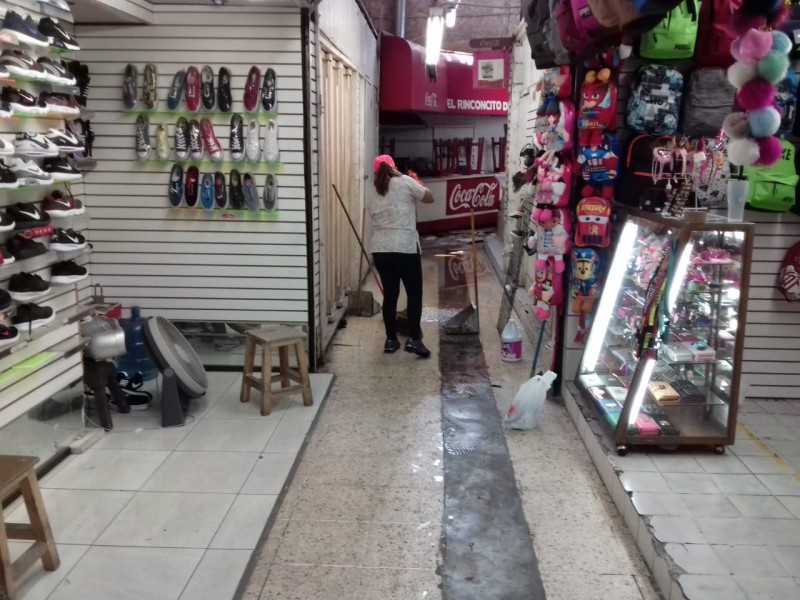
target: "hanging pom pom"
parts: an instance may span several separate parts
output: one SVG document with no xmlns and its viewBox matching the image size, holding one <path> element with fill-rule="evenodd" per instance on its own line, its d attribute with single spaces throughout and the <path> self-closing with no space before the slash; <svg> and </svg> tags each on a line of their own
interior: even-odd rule
<svg viewBox="0 0 800 600">
<path fill-rule="evenodd" d="M 723 130 L 728 137 L 733 140 L 747 138 L 749 134 L 749 130 L 748 117 L 747 113 L 739 112 L 728 115 L 723 123 Z"/>
<path fill-rule="evenodd" d="M 747 116 L 750 133 L 756 138 L 767 138 L 774 135 L 778 131 L 781 121 L 781 113 L 773 107 L 770 106 L 766 108 L 750 112 Z"/>
<path fill-rule="evenodd" d="M 742 62 L 741 61 L 735 63 L 729 67 L 727 74 L 728 79 L 732 86 L 738 90 L 746 83 L 751 80 L 756 78 L 758 74 L 756 64 Z"/>
<path fill-rule="evenodd" d="M 749 62 L 755 62 L 761 59 L 771 50 L 773 42 L 773 37 L 770 32 L 751 29 L 741 36 L 740 41 L 739 52 L 742 60 Z"/>
<path fill-rule="evenodd" d="M 733 16 L 732 23 L 732 28 L 736 34 L 742 35 L 748 31 L 748 30 L 761 28 L 765 21 L 765 17 L 756 15 L 755 16 L 746 14 L 740 11 L 736 11 Z"/>
<path fill-rule="evenodd" d="M 773 42 L 772 47 L 773 51 L 788 55 L 791 51 L 793 47 L 793 44 L 790 38 L 783 31 L 772 31 Z"/>
<path fill-rule="evenodd" d="M 779 84 L 786 76 L 789 65 L 789 59 L 786 54 L 775 51 L 769 51 L 766 56 L 757 62 L 757 71 L 760 76 L 774 85 Z"/>
<path fill-rule="evenodd" d="M 743 109 L 747 111 L 757 110 L 772 105 L 775 98 L 776 90 L 768 81 L 760 78 L 756 78 L 744 84 L 736 95 L 736 103 Z"/>
<path fill-rule="evenodd" d="M 776 163 L 781 158 L 783 151 L 783 147 L 779 139 L 773 136 L 772 136 L 756 140 L 759 148 L 759 159 L 755 164 L 762 166 L 769 166 Z"/>
<path fill-rule="evenodd" d="M 758 143 L 749 138 L 732 140 L 728 145 L 728 156 L 731 163 L 738 166 L 749 166 L 754 164 L 760 159 L 760 149 Z"/>
</svg>

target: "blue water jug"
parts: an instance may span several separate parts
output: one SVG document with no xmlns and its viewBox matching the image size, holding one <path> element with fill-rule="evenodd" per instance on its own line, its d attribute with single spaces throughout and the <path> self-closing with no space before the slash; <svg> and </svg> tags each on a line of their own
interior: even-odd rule
<svg viewBox="0 0 800 600">
<path fill-rule="evenodd" d="M 147 348 L 140 311 L 140 307 L 134 305 L 131 309 L 131 315 L 129 319 L 120 319 L 120 323 L 125 333 L 125 342 L 127 353 L 116 361 L 117 370 L 126 372 L 132 378 L 136 372 L 142 372 L 144 381 L 155 379 L 159 373 L 157 367 Z"/>
</svg>

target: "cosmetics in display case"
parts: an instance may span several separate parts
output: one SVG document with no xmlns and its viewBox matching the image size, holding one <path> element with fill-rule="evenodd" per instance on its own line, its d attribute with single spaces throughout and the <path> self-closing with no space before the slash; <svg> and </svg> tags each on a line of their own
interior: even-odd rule
<svg viewBox="0 0 800 600">
<path fill-rule="evenodd" d="M 632 210 L 624 221 L 575 381 L 585 404 L 592 405 L 609 428 L 619 454 L 625 454 L 630 447 L 657 445 L 669 450 L 684 446 L 711 446 L 720 454 L 735 441 L 735 436 L 754 226 L 705 213 L 697 222 Z"/>
</svg>

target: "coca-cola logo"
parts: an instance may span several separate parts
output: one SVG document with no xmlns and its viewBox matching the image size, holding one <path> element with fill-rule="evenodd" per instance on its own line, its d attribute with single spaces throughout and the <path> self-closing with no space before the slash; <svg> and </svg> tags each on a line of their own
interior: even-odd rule
<svg viewBox="0 0 800 600">
<path fill-rule="evenodd" d="M 499 185 L 496 179 L 492 178 L 488 180 L 464 180 L 448 183 L 448 200 L 447 211 L 448 215 L 464 213 L 473 210 L 479 213 L 499 209 Z"/>
<path fill-rule="evenodd" d="M 471 253 L 467 252 L 448 256 L 446 261 L 445 288 L 457 287 L 471 284 L 473 273 L 473 265 Z M 476 267 L 477 275 L 480 277 L 489 272 L 489 267 L 479 252 L 476 258 Z"/>
</svg>

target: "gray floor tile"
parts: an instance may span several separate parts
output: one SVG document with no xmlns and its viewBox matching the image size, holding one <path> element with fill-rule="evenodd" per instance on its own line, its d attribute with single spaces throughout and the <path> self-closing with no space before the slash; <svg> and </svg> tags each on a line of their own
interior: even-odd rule
<svg viewBox="0 0 800 600">
<path fill-rule="evenodd" d="M 772 475 L 764 474 L 757 477 L 773 495 L 797 496 L 800 495 L 800 482 L 796 476 L 792 475 Z"/>
<path fill-rule="evenodd" d="M 45 477 L 41 485 L 45 488 L 115 490 L 138 490 L 169 455 L 168 451 L 102 449 L 90 448 L 87 452 L 70 457 L 49 475 Z"/>
<path fill-rule="evenodd" d="M 655 516 L 650 519 L 650 526 L 656 539 L 662 542 L 687 543 L 705 544 L 706 540 L 694 520 L 688 517 L 677 517 Z"/>
<path fill-rule="evenodd" d="M 673 492 L 680 494 L 718 494 L 720 489 L 716 486 L 711 474 L 704 473 L 667 473 L 663 474 Z"/>
<path fill-rule="evenodd" d="M 665 545 L 665 549 L 674 562 L 681 568 L 688 573 L 692 574 L 711 575 L 728 575 L 729 573 L 709 544 L 691 544 L 669 543 Z"/>
<path fill-rule="evenodd" d="M 229 600 L 233 598 L 240 579 L 247 565 L 251 552 L 247 550 L 212 550 L 206 551 L 195 572 L 181 595 L 179 600 Z"/>
<path fill-rule="evenodd" d="M 752 528 L 747 519 L 741 518 L 725 518 L 703 517 L 696 519 L 697 525 L 704 536 L 709 543 L 717 545 L 721 544 L 732 545 L 757 545 L 762 543 L 762 539 L 759 536 Z"/>
<path fill-rule="evenodd" d="M 734 579 L 738 585 L 745 593 L 748 600 L 785 600 L 795 598 L 800 598 L 800 584 L 790 577 L 735 577 Z"/>
<path fill-rule="evenodd" d="M 771 551 L 778 559 L 785 569 L 788 574 L 796 578 L 800 578 L 800 546 L 794 545 L 790 546 L 775 546 L 771 547 Z"/>
<path fill-rule="evenodd" d="M 771 518 L 763 519 L 756 518 L 749 520 L 751 526 L 759 535 L 764 542 L 771 545 L 788 546 L 800 546 L 800 520 L 791 518 L 783 519 L 775 519 Z"/>
<path fill-rule="evenodd" d="M 789 474 L 793 472 L 791 465 L 785 460 L 778 457 L 752 457 L 744 456 L 741 460 L 753 474 Z"/>
<path fill-rule="evenodd" d="M 626 490 L 634 492 L 671 492 L 670 488 L 662 474 L 657 472 L 625 472 L 619 477 Z"/>
<path fill-rule="evenodd" d="M 703 454 L 695 456 L 696 461 L 701 465 L 706 472 L 719 474 L 724 473 L 749 473 L 749 471 L 740 458 L 734 454 L 717 455 L 715 454 Z"/>
<path fill-rule="evenodd" d="M 756 476 L 743 474 L 713 474 L 712 478 L 719 488 L 724 494 L 745 495 L 769 495 L 769 491 Z"/>
<path fill-rule="evenodd" d="M 670 493 L 636 492 L 630 497 L 640 515 L 688 516 L 691 514 L 686 506 L 681 502 L 682 495 Z"/>
<path fill-rule="evenodd" d="M 731 503 L 727 497 L 721 494 L 678 494 L 679 499 L 693 517 L 740 517 L 741 515 Z"/>
<path fill-rule="evenodd" d="M 237 493 L 249 476 L 259 457 L 259 453 L 237 452 L 175 452 L 164 462 L 142 488 L 146 491 L 181 492 Z"/>
<path fill-rule="evenodd" d="M 743 495 L 731 495 L 727 497 L 743 516 L 747 518 L 768 518 L 781 519 L 790 518 L 793 516 L 780 501 L 773 496 Z M 800 496 L 797 501 L 800 502 Z"/>
<path fill-rule="evenodd" d="M 686 574 L 680 576 L 680 583 L 682 586 L 687 600 L 747 600 L 743 592 L 732 578 L 727 576 L 699 575 Z"/>
<path fill-rule="evenodd" d="M 661 454 L 659 455 L 651 455 L 651 458 L 657 469 L 662 473 L 700 473 L 705 472 L 694 456 L 687 454 Z"/>
<path fill-rule="evenodd" d="M 800 519 L 800 496 L 776 496 L 778 500 L 795 518 Z"/>
<path fill-rule="evenodd" d="M 789 574 L 769 547 L 761 545 L 757 546 L 742 546 L 716 545 L 713 549 L 727 569 L 734 575 L 775 576 L 785 576 Z"/>
</svg>

